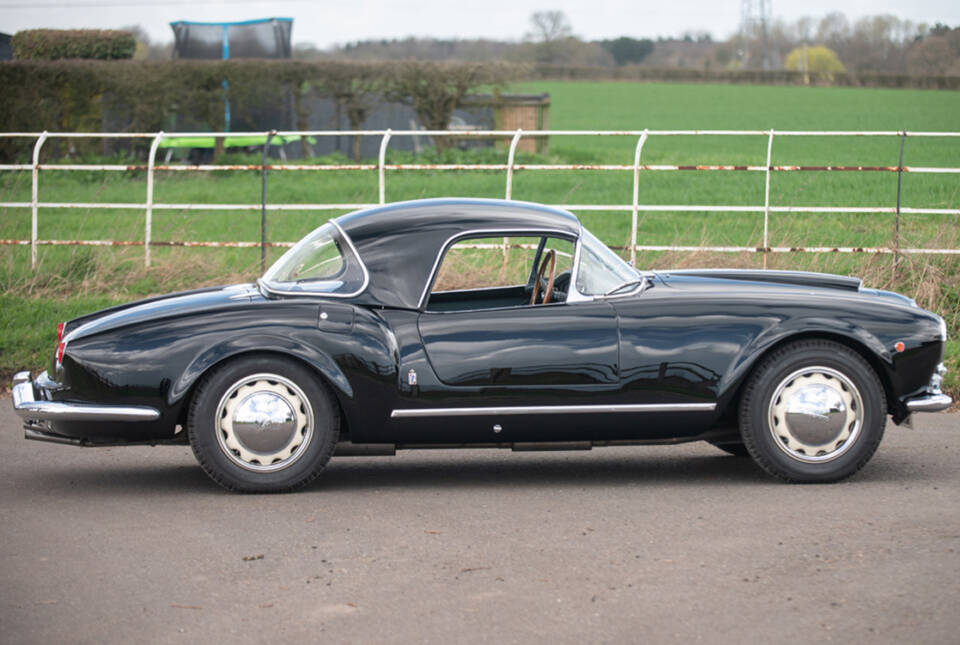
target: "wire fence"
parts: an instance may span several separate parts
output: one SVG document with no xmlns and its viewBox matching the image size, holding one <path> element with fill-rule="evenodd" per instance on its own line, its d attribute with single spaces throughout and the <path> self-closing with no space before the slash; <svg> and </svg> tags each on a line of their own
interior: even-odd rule
<svg viewBox="0 0 960 645">
<path fill-rule="evenodd" d="M 262 164 L 229 165 L 156 163 L 161 141 L 172 138 L 211 138 L 210 132 L 164 133 L 0 133 L 0 138 L 35 138 L 31 164 L 0 164 L 0 171 L 31 171 L 31 202 L 0 202 L 0 208 L 31 210 L 31 239 L 2 239 L 0 245 L 30 245 L 32 266 L 36 267 L 38 246 L 80 245 L 84 246 L 144 246 L 144 265 L 149 266 L 153 246 L 261 248 L 261 264 L 267 247 L 288 247 L 294 242 L 269 242 L 266 238 L 266 216 L 270 211 L 326 211 L 359 209 L 377 205 L 373 203 L 269 203 L 267 199 L 267 172 L 325 172 L 365 171 L 378 174 L 378 204 L 386 204 L 388 171 L 503 171 L 505 175 L 504 199 L 512 199 L 515 172 L 584 171 L 633 172 L 633 187 L 631 203 L 591 204 L 554 204 L 574 212 L 627 212 L 631 213 L 630 260 L 635 264 L 637 251 L 655 251 L 759 253 L 767 253 L 823 252 L 888 254 L 960 255 L 960 248 L 902 248 L 897 234 L 889 247 L 798 246 L 780 247 L 770 245 L 770 214 L 797 214 L 895 214 L 898 233 L 901 214 L 960 216 L 959 208 L 913 208 L 901 206 L 901 181 L 903 174 L 960 174 L 960 167 L 903 166 L 903 143 L 908 138 L 959 138 L 960 132 L 712 130 L 572 131 L 541 130 L 535 131 L 432 131 L 416 130 L 388 131 L 283 131 L 231 133 L 229 137 L 260 137 L 264 140 Z M 830 204 L 811 206 L 771 205 L 771 174 L 793 172 L 836 172 L 897 173 L 896 203 L 867 206 L 845 206 Z M 754 213 L 762 215 L 763 233 L 761 246 L 643 245 L 638 243 L 638 214 L 647 212 Z M 640 202 L 640 177 L 644 172 L 759 172 L 765 174 L 764 202 L 749 205 L 715 204 L 648 204 Z M 774 165 L 772 152 L 774 137 L 876 137 L 897 138 L 900 142 L 900 162 L 895 166 L 825 165 Z M 651 137 L 694 137 L 699 136 L 767 137 L 765 165 L 689 165 L 641 163 L 644 147 Z M 161 172 L 261 171 L 261 199 L 259 203 L 174 203 L 157 201 L 154 196 L 155 174 Z M 146 193 L 143 202 L 54 202 L 38 200 L 40 171 L 147 172 Z M 259 211 L 261 215 L 261 241 L 152 240 L 152 213 L 163 210 L 188 211 Z M 145 215 L 144 240 L 84 239 L 40 239 L 37 234 L 40 209 L 96 209 L 141 210 Z M 633 164 L 535 164 L 515 162 L 518 146 L 523 138 L 573 136 L 636 138 Z M 505 164 L 387 164 L 387 148 L 394 137 L 426 137 L 509 140 Z M 346 136 L 380 136 L 378 162 L 322 165 L 288 163 L 268 164 L 267 154 L 274 139 L 289 137 L 341 137 Z M 45 142 L 53 138 L 150 139 L 147 164 L 40 164 L 40 156 Z"/>
</svg>

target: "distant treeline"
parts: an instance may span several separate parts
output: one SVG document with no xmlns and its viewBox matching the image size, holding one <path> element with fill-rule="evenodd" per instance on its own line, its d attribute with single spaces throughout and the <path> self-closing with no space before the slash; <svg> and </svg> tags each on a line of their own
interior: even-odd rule
<svg viewBox="0 0 960 645">
<path fill-rule="evenodd" d="M 655 82 L 724 83 L 737 84 L 814 85 L 829 86 L 960 90 L 960 76 L 869 73 L 853 73 L 807 74 L 798 71 L 778 70 L 774 71 L 672 68 L 654 68 L 646 66 L 634 65 L 613 68 L 589 66 L 537 65 L 530 68 L 530 79 L 542 80 L 624 81 Z"/>
<path fill-rule="evenodd" d="M 578 67 L 613 67 L 638 64 L 654 68 L 673 68 L 711 70 L 781 70 L 791 51 L 806 46 L 822 45 L 832 50 L 848 72 L 856 75 L 879 74 L 934 76 L 960 75 L 960 27 L 952 28 L 938 23 L 932 26 L 917 24 L 888 15 L 870 16 L 851 22 L 842 13 L 834 12 L 819 19 L 803 18 L 793 22 L 774 20 L 764 34 L 756 24 L 725 40 L 714 40 L 709 33 L 688 33 L 676 38 L 636 38 L 628 36 L 610 40 L 586 41 L 571 35 L 571 27 L 562 14 L 550 16 L 555 20 L 551 30 L 533 20 L 534 30 L 521 42 L 485 39 L 459 40 L 420 38 L 363 41 L 321 50 L 308 43 L 295 44 L 294 56 L 302 59 L 335 58 L 358 60 L 393 60 L 400 59 L 484 61 L 503 60 L 522 63 L 538 63 Z"/>
</svg>

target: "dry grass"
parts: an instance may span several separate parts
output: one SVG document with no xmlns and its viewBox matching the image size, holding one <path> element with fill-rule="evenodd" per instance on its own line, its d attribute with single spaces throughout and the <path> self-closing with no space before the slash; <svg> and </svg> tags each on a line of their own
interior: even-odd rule
<svg viewBox="0 0 960 645">
<path fill-rule="evenodd" d="M 259 266 L 255 264 L 244 270 L 233 268 L 221 261 L 211 260 L 211 256 L 194 252 L 188 249 L 175 249 L 154 261 L 150 268 L 144 265 L 142 248 L 114 249 L 106 254 L 99 249 L 75 246 L 55 260 L 43 255 L 37 271 L 21 266 L 13 256 L 8 256 L 0 273 L 0 295 L 34 298 L 68 299 L 95 296 L 125 297 L 132 298 L 184 289 L 251 281 L 259 272 Z"/>
</svg>

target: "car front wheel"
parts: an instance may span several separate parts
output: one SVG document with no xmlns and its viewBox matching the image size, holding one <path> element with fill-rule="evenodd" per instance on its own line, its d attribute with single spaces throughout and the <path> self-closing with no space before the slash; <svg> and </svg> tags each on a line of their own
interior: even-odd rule
<svg viewBox="0 0 960 645">
<path fill-rule="evenodd" d="M 824 340 L 806 340 L 784 346 L 765 358 L 748 382 L 740 404 L 740 428 L 744 444 L 756 463 L 767 472 L 787 481 L 810 483 L 837 481 L 848 477 L 863 467 L 876 451 L 884 432 L 886 403 L 883 388 L 875 372 L 861 356 L 844 345 Z"/>
<path fill-rule="evenodd" d="M 336 445 L 339 423 L 336 407 L 325 387 L 307 368 L 283 358 L 268 356 L 251 356 L 232 361 L 203 378 L 192 401 L 188 417 L 188 435 L 193 452 L 207 474 L 227 489 L 240 492 L 285 492 L 301 487 L 317 477 L 329 459 Z"/>
</svg>

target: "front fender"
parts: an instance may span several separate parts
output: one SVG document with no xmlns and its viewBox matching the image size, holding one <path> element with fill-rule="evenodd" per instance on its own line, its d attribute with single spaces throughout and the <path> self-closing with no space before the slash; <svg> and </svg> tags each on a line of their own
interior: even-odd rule
<svg viewBox="0 0 960 645">
<path fill-rule="evenodd" d="M 213 345 L 195 357 L 177 377 L 169 391 L 167 403 L 172 406 L 181 401 L 203 374 L 216 365 L 235 356 L 256 352 L 265 352 L 287 355 L 306 362 L 324 376 L 331 385 L 348 398 L 353 398 L 353 390 L 345 375 L 333 359 L 318 348 L 292 338 L 270 334 L 254 334 L 234 337 Z"/>
<path fill-rule="evenodd" d="M 772 348 L 795 339 L 815 337 L 832 338 L 865 348 L 883 365 L 885 371 L 889 371 L 892 366 L 892 358 L 890 352 L 879 338 L 868 330 L 851 321 L 840 318 L 814 317 L 810 318 L 787 320 L 780 324 L 769 327 L 742 347 L 726 374 L 721 379 L 718 393 L 721 401 L 729 402 L 756 365 Z M 887 374 L 877 375 L 884 379 Z"/>
</svg>

